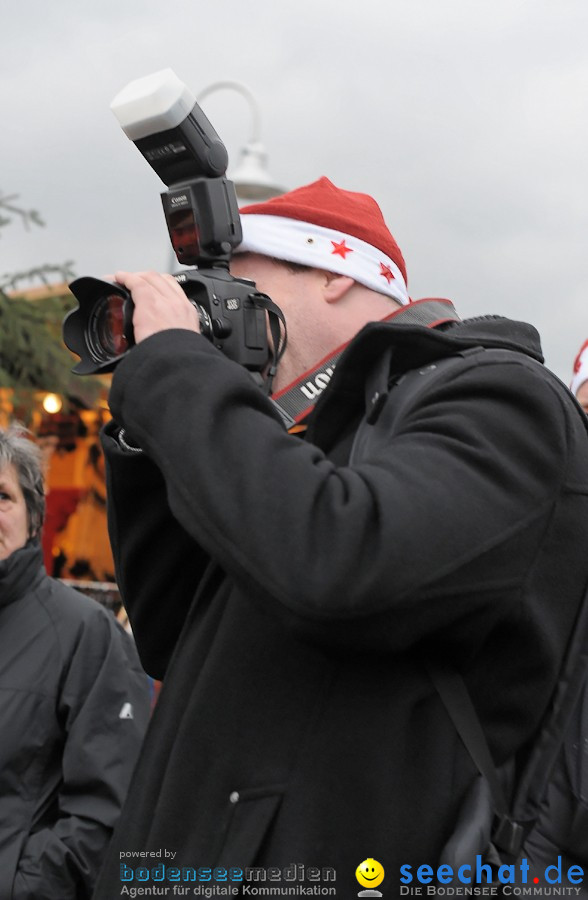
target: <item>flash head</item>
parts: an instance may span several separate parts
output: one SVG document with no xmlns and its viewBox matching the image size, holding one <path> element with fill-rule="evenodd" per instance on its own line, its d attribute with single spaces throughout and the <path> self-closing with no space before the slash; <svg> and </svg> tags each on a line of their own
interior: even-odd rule
<svg viewBox="0 0 588 900">
<path fill-rule="evenodd" d="M 199 106 L 193 94 L 171 69 L 167 68 L 129 83 L 112 101 L 111 108 L 126 135 L 134 142 L 147 161 L 166 185 L 200 176 L 212 178 L 224 175 L 228 164 L 228 155 L 224 144 Z"/>
<path fill-rule="evenodd" d="M 228 264 L 232 250 L 242 241 L 242 232 L 236 195 L 233 183 L 225 177 L 228 155 L 225 146 L 197 102 L 193 94 L 171 69 L 166 69 L 131 82 L 112 101 L 111 108 L 125 133 L 133 142 L 144 158 L 169 189 L 161 194 L 165 218 L 173 248 L 179 262 L 187 266 Z"/>
</svg>

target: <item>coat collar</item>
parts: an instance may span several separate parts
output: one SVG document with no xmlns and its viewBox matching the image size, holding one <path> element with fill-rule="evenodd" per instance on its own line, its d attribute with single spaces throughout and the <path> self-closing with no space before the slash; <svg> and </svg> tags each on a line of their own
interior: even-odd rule
<svg viewBox="0 0 588 900">
<path fill-rule="evenodd" d="M 35 538 L 31 540 L 22 548 L 15 551 L 6 559 L 0 561 L 0 609 L 17 600 L 33 587 L 34 587 L 44 574 L 42 549 L 39 540 Z"/>
<path fill-rule="evenodd" d="M 505 349 L 524 354 L 542 363 L 543 359 L 538 331 L 533 326 L 499 316 L 490 315 L 463 320 L 447 318 L 434 321 L 429 314 L 429 323 L 414 322 L 414 311 L 409 304 L 389 320 L 368 323 L 350 343 L 334 371 L 327 389 L 319 398 L 309 424 L 306 438 L 324 448 L 353 417 L 359 418 L 364 413 L 366 390 L 371 394 L 384 390 L 391 377 L 428 364 L 437 359 L 479 347 Z M 423 305 L 425 313 L 430 314 L 432 301 L 418 301 L 416 305 Z"/>
</svg>

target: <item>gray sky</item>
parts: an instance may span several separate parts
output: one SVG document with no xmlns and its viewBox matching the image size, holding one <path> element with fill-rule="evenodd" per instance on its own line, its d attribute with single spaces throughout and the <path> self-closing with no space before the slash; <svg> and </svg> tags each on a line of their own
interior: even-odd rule
<svg viewBox="0 0 588 900">
<path fill-rule="evenodd" d="M 73 259 L 76 273 L 99 276 L 119 268 L 168 268 L 170 251 L 159 195 L 164 186 L 120 129 L 108 105 L 128 81 L 170 66 L 195 94 L 219 80 L 239 80 L 253 92 L 261 111 L 262 137 L 273 176 L 287 187 L 297 187 L 325 174 L 341 187 L 371 193 L 378 201 L 407 261 L 411 297 L 442 296 L 453 298 L 462 316 L 497 313 L 533 322 L 541 333 L 548 365 L 567 383 L 575 354 L 588 335 L 587 173 L 588 121 L 588 5 L 585 0 L 481 0 L 377 0 L 217 1 L 145 0 L 61 0 L 54 4 L 5 1 L 1 29 L 2 164 L 0 190 L 41 211 L 48 227 L 26 231 L 18 221 L 0 233 L 0 274 Z M 251 132 L 251 112 L 238 92 L 218 90 L 202 103 L 235 163 Z"/>
</svg>

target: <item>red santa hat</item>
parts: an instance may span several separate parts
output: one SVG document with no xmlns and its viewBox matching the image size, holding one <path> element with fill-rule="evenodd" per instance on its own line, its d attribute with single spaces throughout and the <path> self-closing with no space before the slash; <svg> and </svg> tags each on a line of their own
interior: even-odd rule
<svg viewBox="0 0 588 900">
<path fill-rule="evenodd" d="M 582 346 L 574 362 L 573 377 L 570 385 L 570 389 L 575 396 L 579 389 L 584 382 L 588 380 L 588 339 Z"/>
<path fill-rule="evenodd" d="M 389 296 L 404 305 L 409 303 L 405 262 L 396 242 L 386 225 L 378 203 L 368 195 L 339 189 L 325 176 L 315 182 L 264 202 L 244 207 L 240 210 L 244 241 L 236 247 L 236 253 L 251 252 L 348 276 L 371 289 Z"/>
</svg>

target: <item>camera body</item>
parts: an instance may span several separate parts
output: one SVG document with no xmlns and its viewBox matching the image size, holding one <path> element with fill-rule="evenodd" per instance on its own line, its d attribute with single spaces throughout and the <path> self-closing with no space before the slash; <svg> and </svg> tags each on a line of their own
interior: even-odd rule
<svg viewBox="0 0 588 900">
<path fill-rule="evenodd" d="M 253 372 L 260 372 L 267 366 L 268 358 L 267 322 L 264 305 L 266 298 L 258 293 L 253 282 L 232 277 L 226 269 L 203 270 L 189 269 L 174 276 L 199 314 L 201 333 L 229 358 Z M 111 372 L 135 344 L 132 324 L 133 302 L 130 293 L 120 285 L 89 277 L 82 277 L 71 283 L 70 288 L 78 300 L 79 308 L 67 314 L 63 324 L 64 342 L 81 359 L 72 371 L 81 375 Z"/>
<path fill-rule="evenodd" d="M 233 250 L 242 240 L 241 224 L 234 185 L 225 176 L 228 159 L 226 148 L 189 90 L 169 68 L 129 84 L 112 102 L 111 107 L 124 131 L 168 188 L 161 196 L 166 223 L 176 257 L 181 264 L 195 267 L 173 275 L 199 313 L 202 334 L 228 357 L 253 372 L 261 373 L 278 354 L 278 346 L 270 347 L 267 332 L 267 319 L 281 315 L 267 297 L 258 292 L 253 282 L 230 276 L 229 263 Z M 81 358 L 72 371 L 83 375 L 111 371 L 135 344 L 132 325 L 133 303 L 130 294 L 122 286 L 83 276 L 69 286 L 78 301 L 78 308 L 67 313 L 63 325 L 63 337 L 66 345 Z M 279 327 L 270 322 L 275 346 L 279 339 Z"/>
</svg>

